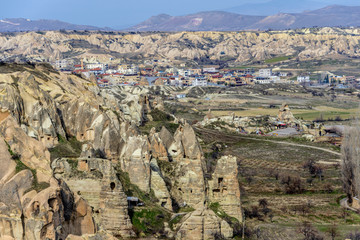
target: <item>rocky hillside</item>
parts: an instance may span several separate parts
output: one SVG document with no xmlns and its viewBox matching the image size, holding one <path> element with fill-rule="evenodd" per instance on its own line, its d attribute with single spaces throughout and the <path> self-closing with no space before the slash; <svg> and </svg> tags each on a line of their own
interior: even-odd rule
<svg viewBox="0 0 360 240">
<path fill-rule="evenodd" d="M 94 56 L 105 62 L 111 57 L 132 59 L 157 58 L 197 60 L 207 61 L 212 60 L 235 61 L 239 63 L 269 59 L 275 56 L 296 56 L 301 60 L 321 59 L 337 56 L 355 58 L 360 56 L 359 47 L 360 34 L 359 29 L 319 28 L 317 29 L 306 29 L 294 31 L 262 32 L 190 32 L 168 33 L 92 33 L 67 33 L 55 32 L 37 33 L 33 32 L 13 34 L 0 34 L 0 59 L 7 60 L 21 58 L 35 59 L 41 61 L 51 61 L 64 58 L 73 57 L 78 58 Z"/>
<path fill-rule="evenodd" d="M 231 156 L 223 156 L 212 163 L 212 170 L 207 169 L 200 141 L 190 125 L 159 110 L 163 108 L 161 99 L 149 101 L 150 88 L 137 88 L 135 94 L 126 89 L 99 90 L 95 83 L 75 76 L 58 73 L 46 65 L 14 65 L 2 64 L 0 69 L 0 159 L 2 166 L 0 173 L 0 238 L 21 240 L 66 239 L 110 239 L 151 236 L 157 238 L 196 239 L 216 239 L 219 235 L 229 239 L 240 233 L 242 217 L 237 159 Z M 143 130 L 153 123 L 161 124 L 162 128 L 151 128 L 149 132 Z"/>
</svg>

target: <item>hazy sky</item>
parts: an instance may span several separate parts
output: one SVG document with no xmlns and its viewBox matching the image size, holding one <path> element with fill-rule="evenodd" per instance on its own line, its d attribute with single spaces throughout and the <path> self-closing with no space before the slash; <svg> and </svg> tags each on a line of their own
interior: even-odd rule
<svg viewBox="0 0 360 240">
<path fill-rule="evenodd" d="M 41 19 L 55 19 L 78 24 L 84 24 L 98 26 L 102 27 L 106 26 L 116 28 L 133 25 L 145 20 L 152 16 L 164 13 L 172 15 L 184 15 L 201 11 L 220 10 L 227 9 L 249 3 L 257 3 L 273 1 L 280 2 L 284 1 L 289 2 L 302 0 L 125 0 L 46 0 L 1 0 L 0 15 L 0 19 L 22 17 L 34 20 Z M 360 0 L 310 0 L 308 1 L 322 2 L 324 6 L 332 4 L 360 5 Z M 264 12 L 254 13 L 257 14 L 267 14 Z M 286 8 L 279 11 L 286 11 Z"/>
</svg>

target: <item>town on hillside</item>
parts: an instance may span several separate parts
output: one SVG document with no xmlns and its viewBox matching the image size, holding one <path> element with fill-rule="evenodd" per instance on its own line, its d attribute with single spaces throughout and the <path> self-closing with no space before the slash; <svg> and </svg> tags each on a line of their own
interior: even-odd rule
<svg viewBox="0 0 360 240">
<path fill-rule="evenodd" d="M 315 87 L 320 87 L 331 86 L 339 89 L 356 88 L 360 88 L 360 78 L 345 75 L 339 76 L 328 71 L 301 72 L 276 68 L 257 68 L 253 67 L 235 68 L 224 68 L 219 65 L 206 65 L 195 67 L 187 67 L 185 63 L 175 64 L 170 60 L 145 60 L 141 63 L 136 64 L 134 63 L 112 63 L 112 59 L 106 63 L 100 61 L 95 57 L 90 57 L 79 60 L 71 59 L 66 59 L 58 60 L 52 63 L 56 69 L 67 73 L 72 73 L 80 75 L 85 78 L 89 79 L 94 76 L 99 87 L 108 87 L 126 85 L 131 86 L 162 85 L 182 87 L 191 86 L 215 86 L 230 87 L 248 85 L 278 83 L 296 84 Z"/>
</svg>

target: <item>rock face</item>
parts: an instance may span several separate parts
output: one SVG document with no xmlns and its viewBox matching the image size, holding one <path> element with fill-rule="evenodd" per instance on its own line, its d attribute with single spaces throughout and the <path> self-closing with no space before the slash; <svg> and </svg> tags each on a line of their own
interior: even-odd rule
<svg viewBox="0 0 360 240">
<path fill-rule="evenodd" d="M 160 205 L 171 211 L 173 210 L 172 207 L 172 203 L 170 194 L 168 189 L 164 181 L 164 177 L 163 177 L 160 169 L 155 159 L 152 159 L 151 164 L 151 188 L 154 192 L 155 196 L 160 200 Z"/>
<path fill-rule="evenodd" d="M 121 184 L 117 178 L 112 163 L 108 160 L 104 159 L 86 158 L 77 160 L 57 159 L 51 164 L 56 178 L 61 180 L 67 183 L 71 191 L 75 192 L 86 200 L 94 211 L 93 216 L 97 224 L 97 228 L 110 232 L 115 236 L 129 237 L 134 235 L 127 208 L 128 206 L 127 200 Z M 70 166 L 69 162 L 76 161 L 71 163 L 77 165 L 76 167 Z"/>
<path fill-rule="evenodd" d="M 218 202 L 224 211 L 230 216 L 234 217 L 240 221 L 242 221 L 242 215 L 240 195 L 240 188 L 238 180 L 238 167 L 236 157 L 230 156 L 222 156 L 217 162 L 216 168 L 212 176 L 212 180 L 209 181 L 209 200 L 212 202 Z"/>
<path fill-rule="evenodd" d="M 41 182 L 48 182 L 51 176 L 50 161 L 50 153 L 42 143 L 28 136 L 12 117 L 10 115 L 0 123 L 0 133 L 4 138 L 4 139 L 9 145 L 12 151 L 20 155 L 21 161 L 27 166 L 32 169 L 36 169 L 37 179 Z"/>
<path fill-rule="evenodd" d="M 233 237 L 233 231 L 229 224 L 217 217 L 214 212 L 208 209 L 204 208 L 198 208 L 198 209 L 184 217 L 187 219 L 182 223 L 176 237 L 177 240 L 187 239 L 192 240 L 200 240 L 217 239 L 216 235 L 217 236 L 224 236 L 225 238 L 229 238 Z"/>
<path fill-rule="evenodd" d="M 278 120 L 286 123 L 290 123 L 295 121 L 295 119 L 293 115 L 290 110 L 289 106 L 288 106 L 285 102 L 279 110 L 278 116 Z"/>
<path fill-rule="evenodd" d="M 60 74 L 45 66 L 15 65 L 20 71 L 0 75 L 0 179 L 0 238 L 21 240 L 64 239 L 95 239 L 127 238 L 135 236 L 128 209 L 131 206 L 124 191 L 131 196 L 134 192 L 146 200 L 150 198 L 155 201 L 139 207 L 161 209 L 163 216 L 181 208 L 186 208 L 191 211 L 180 224 L 179 233 L 173 232 L 167 227 L 163 228 L 178 239 L 214 239 L 217 233 L 231 238 L 232 231 L 228 224 L 206 206 L 211 202 L 218 202 L 222 210 L 241 221 L 240 190 L 237 182 L 236 159 L 232 157 L 224 157 L 219 160 L 212 180 L 205 179 L 204 156 L 194 129 L 183 120 L 173 135 L 164 126 L 159 133 L 154 127 L 148 135 L 141 134 L 138 126 L 148 119 L 151 106 L 147 95 L 151 89 L 144 88 L 100 90 L 93 82 L 71 75 Z M 72 138 L 83 144 L 78 156 L 51 158 L 48 149 L 65 146 Z M 4 65 L 7 72 L 13 66 Z M 129 190 L 129 186 L 137 190 Z"/>
<path fill-rule="evenodd" d="M 79 58 L 90 56 L 93 50 L 101 51 L 105 53 L 96 55 L 104 62 L 113 57 L 117 58 L 121 53 L 125 56 L 130 54 L 136 58 L 140 56 L 152 58 L 159 57 L 172 60 L 180 58 L 194 60 L 209 57 L 214 60 L 220 60 L 224 56 L 222 53 L 240 63 L 265 60 L 277 56 L 288 56 L 297 55 L 300 60 L 308 60 L 333 56 L 358 57 L 360 53 L 358 46 L 360 38 L 358 29 L 322 28 L 317 29 L 306 29 L 294 31 L 260 32 L 192 32 L 128 34 L 84 33 L 80 34 L 55 32 L 47 32 L 43 34 L 32 32 L 13 35 L 0 34 L 0 59 L 15 56 L 22 56 L 32 59 L 53 61 L 65 57 L 68 52 L 73 52 Z M 112 52 L 117 53 L 112 56 Z"/>
<path fill-rule="evenodd" d="M 67 235 L 71 233 L 76 235 L 91 234 L 95 232 L 94 224 L 91 215 L 91 209 L 84 200 L 78 197 L 74 200 L 74 195 L 64 186 L 59 185 L 57 181 L 52 179 L 49 187 L 39 192 L 31 189 L 34 178 L 30 170 L 23 170 L 4 183 L 0 185 L 0 203 L 1 207 L 0 212 L 0 238 L 4 239 L 8 238 L 20 240 L 25 239 L 31 240 L 50 239 L 65 239 Z"/>
<path fill-rule="evenodd" d="M 8 150 L 8 146 L 6 145 L 5 141 L 1 136 L 0 139 L 0 165 L 2 166 L 0 170 L 0 178 L 1 182 L 5 182 L 6 181 L 15 174 L 16 163 L 11 159 L 11 156 Z"/>
</svg>

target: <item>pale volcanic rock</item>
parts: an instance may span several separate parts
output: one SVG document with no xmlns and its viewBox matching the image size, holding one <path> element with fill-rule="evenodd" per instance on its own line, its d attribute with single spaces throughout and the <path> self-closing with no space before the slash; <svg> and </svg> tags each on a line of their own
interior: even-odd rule
<svg viewBox="0 0 360 240">
<path fill-rule="evenodd" d="M 155 128 L 152 128 L 149 135 L 149 148 L 153 157 L 160 160 L 168 160 L 168 154 L 167 149 L 165 145 L 159 135 L 160 134 L 155 132 Z"/>
<path fill-rule="evenodd" d="M 20 160 L 27 166 L 32 169 L 36 170 L 37 177 L 39 182 L 48 182 L 51 176 L 50 161 L 50 153 L 42 143 L 26 135 L 14 119 L 10 116 L 9 116 L 0 123 L 0 132 L 6 141 L 10 146 L 13 152 L 20 154 Z"/>
<path fill-rule="evenodd" d="M 278 120 L 286 123 L 290 123 L 295 121 L 296 120 L 289 108 L 288 104 L 285 103 L 280 107 L 278 115 Z"/>
<path fill-rule="evenodd" d="M 217 160 L 216 168 L 212 176 L 212 180 L 209 180 L 208 184 L 209 186 L 209 202 L 218 202 L 223 210 L 230 216 L 234 217 L 241 222 L 242 220 L 242 215 L 240 193 L 240 188 L 238 180 L 238 167 L 236 157 L 230 156 L 224 156 Z"/>
<path fill-rule="evenodd" d="M 129 173 L 129 176 L 132 183 L 136 183 L 140 189 L 146 192 L 150 192 L 150 161 L 149 144 L 147 136 L 140 136 L 134 137 L 130 136 L 126 141 L 126 145 L 124 146 L 120 155 L 120 162 L 122 170 Z"/>
<path fill-rule="evenodd" d="M 73 206 L 74 210 L 70 207 L 73 202 L 73 195 L 66 187 L 54 184 L 48 188 L 40 192 L 29 202 L 24 210 L 25 222 L 25 236 L 29 239 L 38 240 L 46 238 L 53 239 L 56 237 L 65 239 L 70 233 L 79 235 L 84 234 L 93 234 L 96 230 L 91 215 L 91 207 L 83 200 L 78 199 Z"/>
<path fill-rule="evenodd" d="M 15 174 L 16 163 L 11 159 L 11 156 L 8 150 L 8 146 L 6 145 L 5 141 L 1 136 L 0 138 L 0 167 L 1 165 L 0 172 L 0 185 L 5 182 L 11 177 Z"/>
<path fill-rule="evenodd" d="M 151 164 L 151 188 L 154 192 L 155 196 L 160 200 L 160 205 L 165 208 L 171 211 L 172 211 L 172 206 L 171 197 L 167 188 L 160 169 L 155 159 L 152 159 Z"/>
<path fill-rule="evenodd" d="M 205 184 L 203 168 L 201 160 L 194 160 L 185 158 L 177 161 L 177 169 L 176 167 L 177 177 L 173 180 L 177 182 L 172 192 L 177 201 L 182 205 L 188 205 L 195 208 L 199 204 L 203 203 L 205 200 Z"/>
<path fill-rule="evenodd" d="M 188 214 L 184 218 L 186 219 L 182 223 L 176 236 L 176 240 L 215 240 L 215 234 L 222 234 L 226 239 L 233 237 L 233 232 L 231 228 L 227 223 L 217 216 L 215 214 L 212 210 L 207 209 L 204 207 L 200 207 L 193 212 Z"/>
<path fill-rule="evenodd" d="M 30 170 L 25 170 L 18 173 L 6 182 L 0 185 L 0 238 L 7 237 L 12 237 L 15 239 L 22 239 L 25 230 L 23 227 L 21 218 L 23 210 L 21 204 L 21 199 L 25 191 L 30 188 L 33 180 L 33 176 Z"/>
<path fill-rule="evenodd" d="M 70 51 L 82 53 L 79 57 L 97 55 L 100 59 L 110 59 L 111 51 L 125 55 L 137 55 L 149 57 L 158 57 L 171 59 L 184 58 L 191 60 L 208 56 L 212 59 L 219 60 L 224 56 L 235 59 L 239 62 L 249 62 L 253 60 L 251 56 L 260 61 L 275 56 L 289 56 L 298 52 L 300 59 L 314 59 L 331 55 L 353 57 L 359 56 L 358 46 L 360 38 L 358 29 L 322 28 L 317 30 L 305 29 L 296 31 L 252 32 L 194 32 L 135 34 L 81 34 L 64 34 L 57 32 L 47 32 L 43 35 L 34 32 L 28 33 L 22 33 L 12 36 L 0 35 L 1 57 L 7 57 L 17 55 L 22 55 L 33 59 L 50 60 L 60 59 Z M 84 46 L 73 47 L 72 41 L 82 41 Z M 92 49 L 103 50 L 103 54 L 92 54 Z M 304 50 L 298 51 L 299 47 Z M 333 49 L 328 46 L 335 46 Z M 322 45 L 317 44 L 321 41 Z"/>
<path fill-rule="evenodd" d="M 199 143 L 198 142 L 196 135 L 192 127 L 187 123 L 185 123 L 185 125 L 179 127 L 176 131 L 174 135 L 175 142 L 170 146 L 169 152 L 174 158 L 185 157 L 183 158 L 196 159 L 201 159 L 202 153 L 202 151 Z"/>
<path fill-rule="evenodd" d="M 159 134 L 159 137 L 167 149 L 169 149 L 174 140 L 173 135 L 169 132 L 167 128 L 163 126 Z"/>
<path fill-rule="evenodd" d="M 70 189 L 75 192 L 88 202 L 94 212 L 93 216 L 96 224 L 96 228 L 106 231 L 115 235 L 120 235 L 123 237 L 129 237 L 134 236 L 134 232 L 132 230 L 132 225 L 128 213 L 128 206 L 126 197 L 121 184 L 116 175 L 113 164 L 107 159 L 86 158 L 82 159 L 78 159 L 78 169 L 72 169 L 69 164 L 67 159 L 58 159 L 52 162 L 52 167 L 56 178 L 66 182 Z M 81 216 L 85 213 L 86 206 L 82 206 L 83 202 L 75 202 L 77 214 Z M 89 222 L 89 219 L 83 219 L 80 223 Z"/>
</svg>

